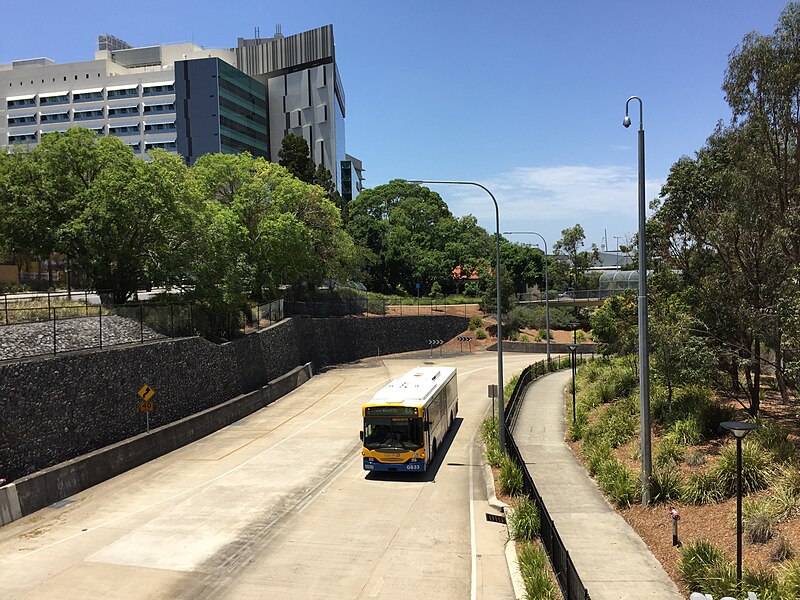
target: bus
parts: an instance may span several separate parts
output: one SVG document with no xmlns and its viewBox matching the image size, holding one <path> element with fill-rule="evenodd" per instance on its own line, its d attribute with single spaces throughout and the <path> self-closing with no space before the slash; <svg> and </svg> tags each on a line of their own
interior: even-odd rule
<svg viewBox="0 0 800 600">
<path fill-rule="evenodd" d="M 431 465 L 442 442 L 453 423 L 458 412 L 458 395 L 456 369 L 451 367 L 418 367 L 390 383 L 377 392 L 373 398 L 362 406 L 363 428 L 361 432 L 363 468 L 369 471 L 424 471 Z"/>
</svg>

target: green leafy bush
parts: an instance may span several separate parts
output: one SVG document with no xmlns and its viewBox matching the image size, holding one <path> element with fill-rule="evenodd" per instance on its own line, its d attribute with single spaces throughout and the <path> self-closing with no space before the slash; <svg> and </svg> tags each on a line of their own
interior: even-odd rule
<svg viewBox="0 0 800 600">
<path fill-rule="evenodd" d="M 785 537 L 779 536 L 774 546 L 770 552 L 770 560 L 773 562 L 784 562 L 790 560 L 794 557 L 794 551 L 791 545 Z"/>
<path fill-rule="evenodd" d="M 683 501 L 689 504 L 699 505 L 715 503 L 721 501 L 725 496 L 725 489 L 716 472 L 712 471 L 707 472 L 689 473 L 683 485 Z"/>
<path fill-rule="evenodd" d="M 764 453 L 760 446 L 754 442 L 746 441 L 742 443 L 742 488 L 743 494 L 748 494 L 766 488 L 771 472 L 770 457 Z M 719 461 L 714 469 L 720 479 L 727 496 L 731 497 L 736 494 L 737 471 L 736 456 L 736 443 L 730 443 L 721 452 Z"/>
<path fill-rule="evenodd" d="M 750 591 L 755 592 L 758 600 L 787 600 L 796 599 L 796 596 L 788 597 L 782 596 L 780 589 L 780 584 L 777 574 L 770 567 L 757 570 L 744 569 L 742 579 L 742 586 L 745 591 Z"/>
<path fill-rule="evenodd" d="M 690 416 L 686 418 L 674 421 L 669 427 L 669 431 L 668 436 L 677 442 L 684 445 L 696 445 L 703 439 L 700 422 L 696 416 Z"/>
<path fill-rule="evenodd" d="M 727 558 L 721 549 L 704 539 L 688 541 L 681 547 L 678 568 L 688 589 L 705 593 L 709 593 L 716 597 L 727 595 L 736 585 L 735 567 L 732 561 Z"/>
<path fill-rule="evenodd" d="M 511 516 L 510 523 L 510 528 L 513 534 L 513 539 L 524 541 L 532 541 L 539 534 L 541 522 L 539 512 L 534 502 L 528 496 L 524 495 L 519 497 L 518 502 Z"/>
<path fill-rule="evenodd" d="M 613 457 L 603 463 L 597 475 L 598 484 L 616 506 L 621 508 L 629 506 L 636 501 L 640 494 L 640 484 L 638 478 L 622 463 Z"/>
<path fill-rule="evenodd" d="M 760 417 L 756 420 L 757 429 L 753 431 L 752 439 L 767 451 L 772 453 L 776 461 L 781 462 L 787 462 L 794 458 L 796 451 L 794 444 L 788 437 L 788 431 L 774 423 L 768 423 Z"/>
<path fill-rule="evenodd" d="M 742 516 L 742 525 L 743 531 L 746 535 L 748 540 L 751 544 L 763 544 L 772 539 L 774 532 L 775 519 L 773 515 L 772 506 L 768 500 L 757 498 L 752 499 L 748 499 L 743 503 Z"/>
<path fill-rule="evenodd" d="M 473 331 L 479 328 L 482 328 L 483 324 L 482 318 L 478 316 L 475 316 L 470 319 L 468 327 L 469 331 Z"/>
<path fill-rule="evenodd" d="M 524 490 L 524 478 L 522 470 L 515 460 L 508 455 L 504 455 L 500 467 L 499 481 L 501 491 L 506 494 L 513 496 L 519 495 Z"/>
<path fill-rule="evenodd" d="M 653 503 L 662 503 L 680 500 L 683 494 L 683 482 L 678 470 L 670 467 L 664 466 L 665 467 L 656 468 L 652 473 L 650 480 L 650 491 Z"/>
<path fill-rule="evenodd" d="M 653 461 L 656 466 L 674 466 L 683 462 L 686 450 L 685 446 L 671 438 L 665 438 L 657 447 L 655 451 Z"/>
<path fill-rule="evenodd" d="M 475 330 L 475 338 L 481 340 L 482 340 L 487 338 L 487 334 L 485 330 L 481 328 L 479 328 Z"/>
<path fill-rule="evenodd" d="M 601 440 L 584 447 L 584 454 L 586 458 L 587 470 L 591 476 L 596 476 L 602 469 L 604 464 L 613 459 L 612 449 L 609 443 Z"/>
<path fill-rule="evenodd" d="M 787 598 L 800 598 L 800 561 L 792 561 L 783 568 L 780 589 L 782 597 Z"/>
<path fill-rule="evenodd" d="M 555 584 L 549 573 L 549 562 L 541 544 L 528 542 L 523 544 L 518 552 L 518 561 L 525 589 L 526 598 L 533 600 L 554 600 L 560 597 Z"/>
</svg>

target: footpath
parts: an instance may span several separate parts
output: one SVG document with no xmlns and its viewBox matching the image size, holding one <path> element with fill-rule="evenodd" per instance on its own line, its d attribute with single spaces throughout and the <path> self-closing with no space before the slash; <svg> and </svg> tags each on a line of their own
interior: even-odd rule
<svg viewBox="0 0 800 600">
<path fill-rule="evenodd" d="M 526 392 L 513 433 L 516 443 L 539 492 L 572 559 L 578 573 L 592 600 L 685 600 L 659 563 L 633 529 L 611 507 L 565 442 L 565 388 L 572 374 L 567 370 L 547 375 L 534 382 Z"/>
</svg>

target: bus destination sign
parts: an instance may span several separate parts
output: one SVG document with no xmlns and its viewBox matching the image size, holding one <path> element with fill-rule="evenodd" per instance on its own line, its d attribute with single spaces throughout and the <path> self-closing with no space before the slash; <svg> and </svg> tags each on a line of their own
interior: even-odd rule
<svg viewBox="0 0 800 600">
<path fill-rule="evenodd" d="M 374 407 L 365 407 L 365 416 L 410 416 L 417 417 L 417 407 L 391 406 L 374 406 Z"/>
</svg>

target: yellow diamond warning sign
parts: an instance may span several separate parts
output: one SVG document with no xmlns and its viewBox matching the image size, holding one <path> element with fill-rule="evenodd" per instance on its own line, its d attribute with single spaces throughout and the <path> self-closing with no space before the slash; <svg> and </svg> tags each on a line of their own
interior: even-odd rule
<svg viewBox="0 0 800 600">
<path fill-rule="evenodd" d="M 150 387 L 149 385 L 145 384 L 138 392 L 139 397 L 141 397 L 143 401 L 148 402 L 151 400 L 155 393 L 155 390 Z"/>
</svg>

